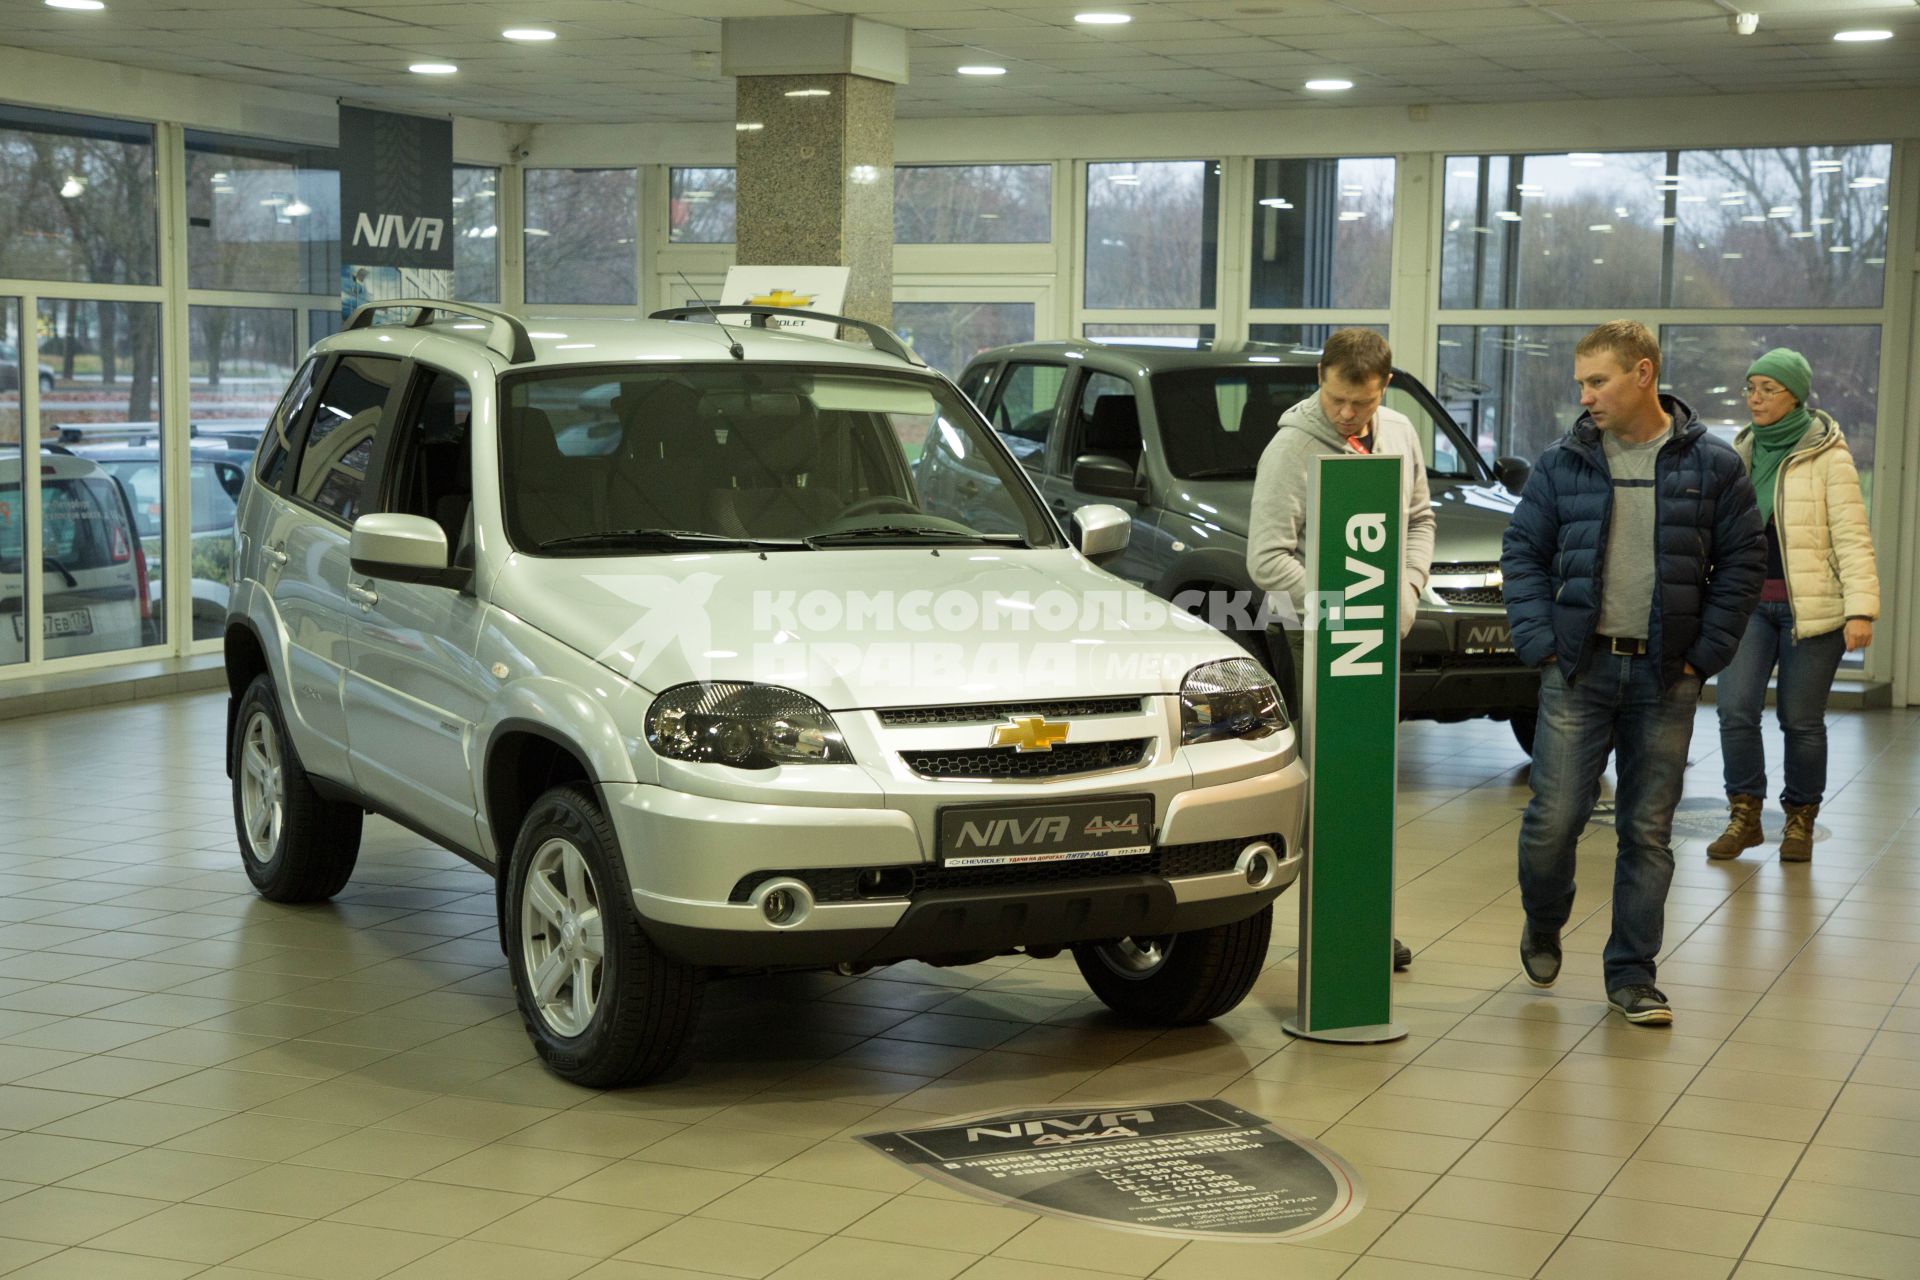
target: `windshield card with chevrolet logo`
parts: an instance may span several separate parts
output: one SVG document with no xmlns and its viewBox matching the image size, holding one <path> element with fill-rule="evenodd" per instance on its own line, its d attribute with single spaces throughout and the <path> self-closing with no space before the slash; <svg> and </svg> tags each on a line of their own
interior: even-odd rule
<svg viewBox="0 0 1920 1280">
<path fill-rule="evenodd" d="M 1354 1172 L 1339 1156 L 1309 1139 L 1285 1132 L 1253 1113 L 1215 1098 L 1172 1103 L 1031 1110 L 953 1120 L 938 1127 L 864 1135 L 860 1141 L 928 1177 L 1012 1207 L 1164 1236 L 1266 1242 L 1290 1240 L 1330 1231 L 1351 1221 L 1364 1208 L 1365 1194 Z"/>
<path fill-rule="evenodd" d="M 939 811 L 939 856 L 944 867 L 1012 865 L 1145 854 L 1152 849 L 1153 805 L 1152 796 L 1125 796 L 1073 801 L 947 807 Z"/>
</svg>

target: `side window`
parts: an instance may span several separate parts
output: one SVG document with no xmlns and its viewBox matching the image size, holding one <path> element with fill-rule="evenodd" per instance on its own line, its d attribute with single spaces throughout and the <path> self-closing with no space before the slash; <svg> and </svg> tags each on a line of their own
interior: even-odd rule
<svg viewBox="0 0 1920 1280">
<path fill-rule="evenodd" d="M 388 479 L 381 509 L 393 513 L 423 516 L 435 520 L 445 533 L 451 562 L 470 552 L 467 521 L 472 497 L 470 438 L 472 399 L 468 384 L 454 375 L 421 366 L 418 372 L 419 381 L 399 424 L 394 450 L 387 467 Z"/>
<path fill-rule="evenodd" d="M 312 393 L 317 373 L 324 357 L 312 356 L 299 370 L 275 411 L 263 436 L 256 464 L 256 473 L 264 486 L 277 487 L 284 471 L 286 460 L 291 450 L 291 432 Z"/>
<path fill-rule="evenodd" d="M 401 366 L 399 360 L 356 355 L 340 360 L 329 377 L 301 447 L 297 473 L 296 496 L 349 525 L 361 511 L 363 491 L 384 406 Z"/>
<path fill-rule="evenodd" d="M 995 367 L 989 364 L 977 367 L 965 373 L 959 385 L 963 393 L 978 406 L 984 404 L 983 396 Z"/>
<path fill-rule="evenodd" d="M 1034 363 L 1016 363 L 1008 366 L 1002 376 L 991 419 L 992 425 L 1017 459 L 1030 469 L 1040 471 L 1044 466 L 1046 440 L 1056 418 L 1056 409 L 1069 371 L 1062 365 Z"/>
<path fill-rule="evenodd" d="M 1401 387 L 1389 385 L 1383 400 L 1384 405 L 1406 416 L 1412 424 L 1419 439 L 1430 477 L 1439 478 L 1472 479 L 1476 475 L 1470 464 L 1461 454 L 1461 445 L 1412 393 Z"/>
<path fill-rule="evenodd" d="M 1088 373 L 1081 387 L 1076 404 L 1072 451 L 1074 456 L 1097 455 L 1117 458 L 1126 463 L 1137 466 L 1142 452 L 1141 432 L 1136 398 L 1132 385 L 1124 379 L 1107 373 L 1094 371 Z"/>
</svg>

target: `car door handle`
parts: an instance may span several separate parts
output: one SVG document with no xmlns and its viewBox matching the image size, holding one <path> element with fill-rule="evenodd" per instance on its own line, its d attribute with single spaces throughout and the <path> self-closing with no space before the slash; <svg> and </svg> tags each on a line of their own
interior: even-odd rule
<svg viewBox="0 0 1920 1280">
<path fill-rule="evenodd" d="M 375 589 L 351 582 L 346 584 L 346 595 L 363 609 L 370 609 L 379 602 L 379 594 Z"/>
<path fill-rule="evenodd" d="M 285 567 L 289 561 L 289 554 L 277 546 L 265 546 L 262 553 L 275 567 Z"/>
</svg>

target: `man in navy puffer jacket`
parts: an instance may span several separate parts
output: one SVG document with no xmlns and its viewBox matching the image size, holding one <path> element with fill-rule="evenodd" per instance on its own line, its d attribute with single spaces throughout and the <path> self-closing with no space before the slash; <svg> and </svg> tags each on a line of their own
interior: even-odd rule
<svg viewBox="0 0 1920 1280">
<path fill-rule="evenodd" d="M 1519 835 L 1519 877 L 1526 917 L 1520 948 L 1523 969 L 1534 986 L 1551 986 L 1561 967 L 1560 931 L 1570 917 L 1575 891 L 1575 845 L 1593 810 L 1610 747 L 1617 757 L 1617 833 L 1611 934 L 1602 960 L 1609 1004 L 1635 1024 L 1671 1024 L 1672 1011 L 1653 981 L 1673 863 L 1669 842 L 1702 682 L 1730 662 L 1759 594 L 1767 559 L 1761 521 L 1746 470 L 1730 447 L 1707 433 L 1682 400 L 1658 393 L 1659 345 L 1650 330 L 1635 321 L 1615 321 L 1590 331 L 1576 347 L 1575 371 L 1585 412 L 1571 431 L 1541 456 L 1504 537 L 1501 567 L 1514 651 L 1542 671 L 1529 805 Z"/>
</svg>

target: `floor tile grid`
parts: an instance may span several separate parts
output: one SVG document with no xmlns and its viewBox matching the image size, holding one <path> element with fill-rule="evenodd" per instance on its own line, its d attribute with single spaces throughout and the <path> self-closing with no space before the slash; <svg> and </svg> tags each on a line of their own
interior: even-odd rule
<svg viewBox="0 0 1920 1280">
<path fill-rule="evenodd" d="M 961 977 L 961 975 L 949 975 L 956 978 L 960 978 L 963 982 L 968 981 L 973 981 L 982 986 L 988 985 L 986 982 L 981 982 L 977 979 L 966 979 Z M 209 823 L 208 826 L 213 827 L 225 827 L 224 821 L 216 823 Z M 402 884 L 409 878 L 403 875 L 397 878 Z M 1276 958 L 1284 959 L 1284 954 L 1279 954 Z M 1007 966 L 1008 969 L 1017 968 L 1021 966 Z M 493 953 L 497 956 L 497 948 Z M 224 798 L 224 794 L 222 791 L 222 798 Z M 110 873 L 101 873 L 105 875 Z M 432 874 L 440 874 L 438 873 L 429 873 Z M 775 1087 L 778 1087 L 776 1082 Z M 397 1054 L 393 1056 L 399 1056 Z"/>
</svg>

